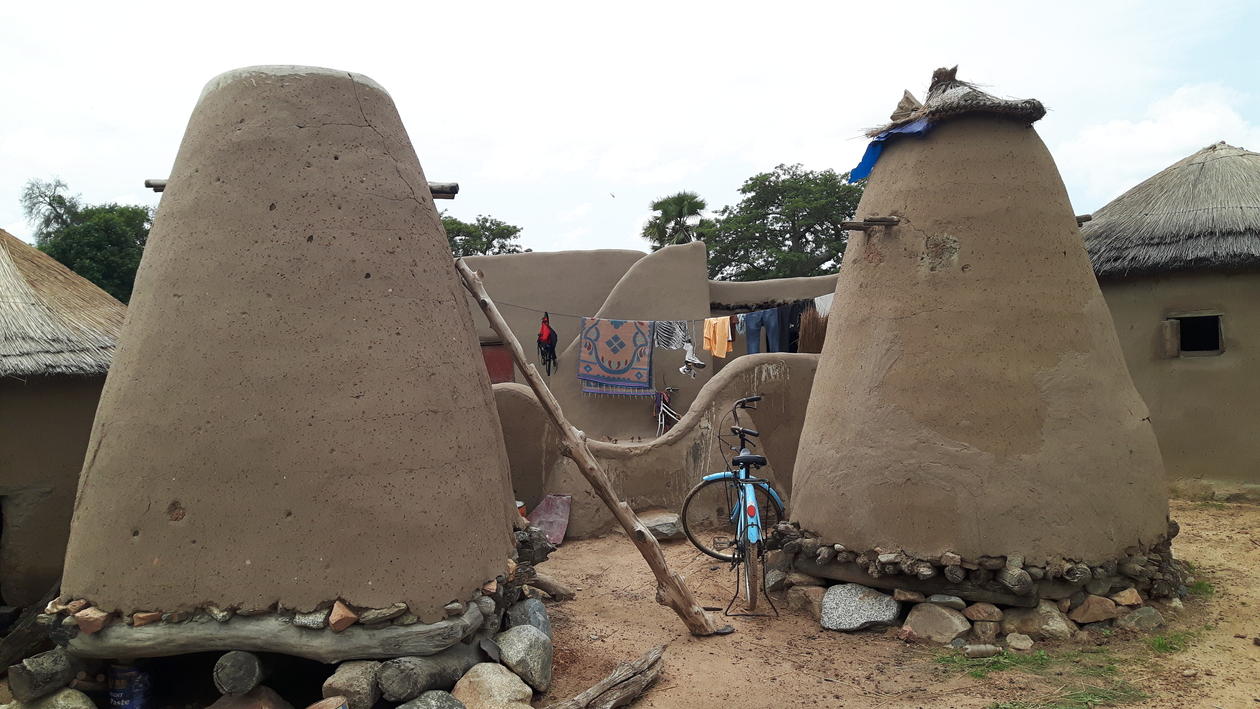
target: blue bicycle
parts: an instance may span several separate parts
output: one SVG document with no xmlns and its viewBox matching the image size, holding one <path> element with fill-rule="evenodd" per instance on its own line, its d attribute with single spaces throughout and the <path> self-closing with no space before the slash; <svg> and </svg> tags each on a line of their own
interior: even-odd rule
<svg viewBox="0 0 1260 709">
<path fill-rule="evenodd" d="M 737 572 L 737 598 L 742 590 L 745 610 L 752 612 L 757 610 L 759 597 L 764 591 L 763 565 L 765 530 L 772 530 L 784 517 L 784 508 L 781 497 L 768 481 L 755 476 L 752 472 L 767 464 L 766 457 L 751 453 L 752 439 L 759 436 L 759 431 L 743 427 L 739 419 L 739 410 L 756 409 L 754 405 L 762 396 L 751 396 L 736 401 L 731 410 L 734 424 L 729 431 L 739 438 L 738 445 L 730 448 L 738 453 L 732 460 L 732 470 L 708 475 L 687 494 L 682 506 L 681 519 L 685 535 L 697 549 L 713 558 L 730 563 Z M 742 585 L 739 578 L 742 569 Z"/>
</svg>

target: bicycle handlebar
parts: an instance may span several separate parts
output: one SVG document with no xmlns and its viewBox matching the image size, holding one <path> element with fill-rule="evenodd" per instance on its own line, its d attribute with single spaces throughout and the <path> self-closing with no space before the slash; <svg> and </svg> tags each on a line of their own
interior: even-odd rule
<svg viewBox="0 0 1260 709">
<path fill-rule="evenodd" d="M 744 436 L 759 437 L 759 431 L 738 426 L 732 426 L 731 429 L 732 433 L 739 436 Z"/>
<path fill-rule="evenodd" d="M 743 408 L 750 404 L 760 401 L 763 397 L 759 395 L 755 395 L 739 399 L 735 404 L 736 407 Z"/>
</svg>

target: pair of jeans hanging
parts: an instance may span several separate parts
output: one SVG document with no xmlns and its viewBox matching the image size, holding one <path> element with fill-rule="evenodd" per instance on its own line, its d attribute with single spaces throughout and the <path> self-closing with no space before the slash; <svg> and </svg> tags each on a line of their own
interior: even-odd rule
<svg viewBox="0 0 1260 709">
<path fill-rule="evenodd" d="M 747 350 L 749 354 L 756 354 L 762 352 L 761 343 L 761 334 L 764 329 L 766 336 L 766 347 L 765 352 L 780 352 L 780 327 L 778 314 L 775 309 L 751 312 L 744 316 L 744 322 L 747 333 Z"/>
</svg>

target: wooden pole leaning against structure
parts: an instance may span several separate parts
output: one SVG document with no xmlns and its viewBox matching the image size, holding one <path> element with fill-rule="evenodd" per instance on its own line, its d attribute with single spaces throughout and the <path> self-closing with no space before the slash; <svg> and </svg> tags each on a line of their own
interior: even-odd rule
<svg viewBox="0 0 1260 709">
<path fill-rule="evenodd" d="M 562 438 L 564 455 L 572 459 L 597 494 L 609 508 L 642 555 L 657 579 L 657 600 L 675 611 L 693 635 L 702 636 L 734 632 L 730 625 L 719 628 L 696 601 L 682 577 L 670 569 L 657 541 L 631 508 L 618 498 L 609 479 L 589 449 L 585 434 L 567 421 L 558 403 L 532 363 L 528 362 L 520 344 L 486 291 L 481 277 L 461 259 L 457 259 L 455 265 L 465 287 L 476 299 L 492 327 L 509 349 L 517 366 L 521 371 Z"/>
</svg>

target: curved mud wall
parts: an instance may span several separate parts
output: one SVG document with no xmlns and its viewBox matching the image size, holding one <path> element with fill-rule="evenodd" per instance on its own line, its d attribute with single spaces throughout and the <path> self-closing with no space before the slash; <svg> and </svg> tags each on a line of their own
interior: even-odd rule
<svg viewBox="0 0 1260 709">
<path fill-rule="evenodd" d="M 465 257 L 472 269 L 482 272 L 484 285 L 533 363 L 538 364 L 535 345 L 542 315 L 542 311 L 552 311 L 550 321 L 561 337 L 557 349 L 561 349 L 578 335 L 580 316 L 594 314 L 633 264 L 644 257 L 643 251 L 608 250 L 543 252 Z M 468 302 L 481 341 L 496 341 L 500 338 L 490 327 L 478 305 L 470 297 Z"/>
<path fill-rule="evenodd" d="M 51 377 L 0 378 L 0 499 L 4 524 L 0 536 L 0 594 L 5 604 L 23 606 L 36 602 L 60 579 L 78 478 L 105 376 L 55 376 Z"/>
<path fill-rule="evenodd" d="M 1260 273 L 1186 273 L 1124 280 L 1105 279 L 1101 283 L 1134 382 L 1150 410 L 1151 417 L 1169 477 L 1185 486 L 1198 480 L 1215 487 L 1217 482 L 1260 485 L 1260 436 L 1256 435 L 1255 422 L 1260 420 L 1260 305 Z M 1162 342 L 1162 321 L 1172 315 L 1208 310 L 1221 314 L 1224 352 L 1217 356 L 1164 357 Z"/>
<path fill-rule="evenodd" d="M 850 242 L 836 291 L 837 302 L 851 305 L 833 309 L 797 456 L 793 519 L 824 538 L 858 549 L 900 549 L 920 559 L 951 551 L 973 559 L 981 555 L 1023 555 L 1027 563 L 1044 563 L 1048 558 L 1111 559 L 1131 544 L 1157 542 L 1165 532 L 1167 507 L 1162 462 L 1146 409 L 1128 374 L 1109 313 L 1096 283 L 1054 161 L 1035 131 L 1017 121 L 965 116 L 939 125 L 926 137 L 888 142 L 858 208 L 859 216 L 900 215 L 902 225 L 857 236 Z"/>
<path fill-rule="evenodd" d="M 772 354 L 747 355 L 736 359 L 701 390 L 689 412 L 666 435 L 647 443 L 614 443 L 591 441 L 590 446 L 621 497 L 637 510 L 660 506 L 677 511 L 686 493 L 706 474 L 728 469 L 732 452 L 716 438 L 721 426 L 729 426 L 728 413 L 734 400 L 757 393 L 765 397 L 751 417 L 751 426 L 761 431 L 760 449 L 771 465 L 761 471 L 787 498 L 791 488 L 796 449 L 818 354 Z M 612 516 L 571 461 L 558 455 L 558 436 L 531 391 L 519 384 L 499 384 L 494 387 L 513 465 L 512 475 L 518 495 L 534 489 L 541 477 L 544 492 L 572 494 L 573 500 L 568 536 L 572 539 L 604 532 L 615 524 Z M 546 444 L 539 446 L 541 437 L 533 424 L 519 425 L 521 419 L 544 422 Z"/>
<path fill-rule="evenodd" d="M 107 379 L 82 474 L 66 562 L 63 591 L 107 610 L 176 610 L 209 603 L 222 607 L 263 608 L 273 603 L 305 611 L 338 597 L 353 605 L 378 609 L 403 600 L 425 621 L 444 617 L 441 606 L 502 573 L 511 550 L 508 463 L 474 329 L 421 168 L 389 95 L 365 77 L 327 70 L 267 66 L 233 72 L 211 82 L 192 115 L 148 243 L 112 369 Z"/>
</svg>

